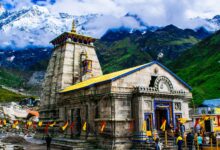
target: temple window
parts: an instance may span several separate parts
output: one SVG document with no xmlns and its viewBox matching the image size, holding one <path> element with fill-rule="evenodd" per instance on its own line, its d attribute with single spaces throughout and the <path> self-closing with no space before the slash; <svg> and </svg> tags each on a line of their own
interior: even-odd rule
<svg viewBox="0 0 220 150">
<path fill-rule="evenodd" d="M 82 62 L 83 74 L 90 73 L 88 72 L 92 72 L 92 60 L 89 60 L 87 59 Z"/>
<path fill-rule="evenodd" d="M 155 79 L 156 81 L 157 76 L 151 76 L 150 84 L 149 87 L 154 87 Z"/>
</svg>

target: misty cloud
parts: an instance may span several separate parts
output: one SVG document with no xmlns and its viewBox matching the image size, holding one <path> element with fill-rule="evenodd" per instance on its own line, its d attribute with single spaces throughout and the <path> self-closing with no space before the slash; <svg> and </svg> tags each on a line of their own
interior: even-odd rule
<svg viewBox="0 0 220 150">
<path fill-rule="evenodd" d="M 34 3 L 30 0 L 0 0 L 0 4 L 6 7 L 12 11 L 17 11 L 21 9 L 30 7 L 36 4 L 47 8 L 49 11 L 47 15 L 59 16 L 60 12 L 76 16 L 92 14 L 99 14 L 97 17 L 90 19 L 85 23 L 82 26 L 88 34 L 99 39 L 108 29 L 112 28 L 125 27 L 135 29 L 143 29 L 147 27 L 141 25 L 139 21 L 133 17 L 125 15 L 129 13 L 135 15 L 145 24 L 152 26 L 165 26 L 169 24 L 173 24 L 181 28 L 195 28 L 204 25 L 211 30 L 219 28 L 214 24 L 210 24 L 203 18 L 211 18 L 215 15 L 220 14 L 220 9 L 219 0 L 56 0 L 55 3 L 51 3 L 51 0 L 39 1 L 35 0 Z M 66 32 L 66 29 L 71 28 L 71 18 L 60 21 L 53 18 L 53 20 L 44 20 L 48 22 L 47 27 L 51 22 L 55 28 L 54 33 L 42 31 L 44 30 L 38 30 L 46 28 L 40 25 L 37 19 L 28 22 L 26 20 L 26 24 L 18 24 L 16 29 L 16 23 L 12 25 L 8 25 L 4 31 L 0 28 L 0 40 L 1 46 L 5 47 L 9 46 L 22 47 L 28 44 L 33 45 L 48 45 L 49 41 L 62 32 Z M 29 28 L 31 29 L 28 32 L 24 30 L 18 30 L 22 28 Z M 30 28 L 27 23 L 31 24 L 34 29 Z M 66 21 L 65 25 L 61 24 Z M 8 30 L 13 30 L 13 32 L 7 31 Z"/>
</svg>

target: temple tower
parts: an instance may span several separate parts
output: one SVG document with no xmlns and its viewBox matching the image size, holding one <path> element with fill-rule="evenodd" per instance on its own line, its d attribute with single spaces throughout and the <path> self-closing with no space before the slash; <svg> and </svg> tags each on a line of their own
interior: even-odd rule
<svg viewBox="0 0 220 150">
<path fill-rule="evenodd" d="M 52 118 L 54 119 L 59 118 L 59 111 L 56 105 L 59 100 L 60 100 L 58 92 L 66 87 L 85 80 L 102 75 L 101 67 L 99 61 L 97 57 L 93 43 L 95 40 L 94 38 L 78 34 L 77 34 L 74 21 L 73 20 L 71 32 L 65 32 L 51 41 L 54 46 L 53 52 L 48 66 L 43 85 L 43 89 L 41 97 L 41 107 L 40 111 L 41 115 L 41 119 Z"/>
</svg>

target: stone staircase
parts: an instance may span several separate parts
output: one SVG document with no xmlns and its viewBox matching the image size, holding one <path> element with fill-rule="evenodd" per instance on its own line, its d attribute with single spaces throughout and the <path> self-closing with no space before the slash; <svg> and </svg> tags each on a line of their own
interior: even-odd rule
<svg viewBox="0 0 220 150">
<path fill-rule="evenodd" d="M 163 149 L 166 150 L 176 150 L 177 148 L 177 146 L 175 142 L 175 137 L 169 136 L 168 134 L 167 139 L 167 146 L 165 143 L 165 134 L 162 132 L 158 134 L 160 138 L 160 141 L 163 145 Z"/>
<path fill-rule="evenodd" d="M 149 140 L 146 141 L 148 142 L 142 141 L 144 142 L 136 142 L 138 143 L 133 142 L 133 145 L 131 149 L 134 150 L 154 150 L 155 148 L 155 141 L 154 143 L 153 139 Z M 167 137 L 167 144 L 165 147 L 165 137 L 164 133 L 160 132 L 162 133 L 158 133 L 160 138 L 160 142 L 161 142 L 163 146 L 163 150 L 175 150 L 177 149 L 177 145 L 175 143 L 175 138 L 174 138 L 170 136 Z"/>
<path fill-rule="evenodd" d="M 67 150 L 102 150 L 96 146 L 95 142 L 89 141 L 79 139 L 75 139 L 59 138 L 55 138 L 54 140 L 53 138 L 53 142 L 52 144 L 56 146 L 59 146 L 66 149 Z"/>
</svg>

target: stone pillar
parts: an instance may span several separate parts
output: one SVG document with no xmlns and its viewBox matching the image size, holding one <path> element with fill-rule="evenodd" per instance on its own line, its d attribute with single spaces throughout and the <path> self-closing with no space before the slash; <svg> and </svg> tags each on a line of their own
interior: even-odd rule
<svg viewBox="0 0 220 150">
<path fill-rule="evenodd" d="M 141 132 L 142 131 L 142 127 L 144 119 L 144 112 L 143 105 L 144 107 L 143 97 L 139 97 L 138 100 L 138 118 L 137 119 L 139 120 L 135 120 L 138 122 L 138 131 Z"/>
</svg>

